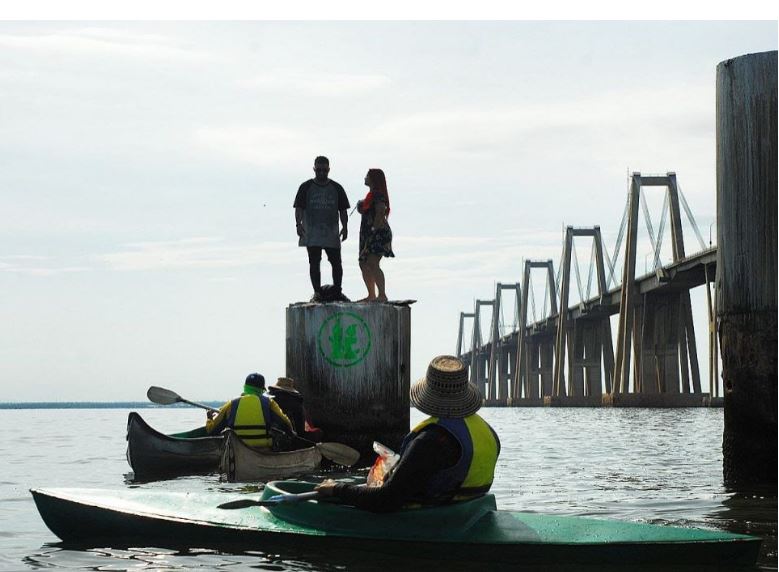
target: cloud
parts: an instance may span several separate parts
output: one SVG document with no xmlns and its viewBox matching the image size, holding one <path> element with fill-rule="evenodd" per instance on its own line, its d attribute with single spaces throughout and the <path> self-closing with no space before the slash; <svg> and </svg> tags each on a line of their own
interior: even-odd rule
<svg viewBox="0 0 779 572">
<path fill-rule="evenodd" d="M 388 119 L 366 135 L 369 143 L 426 151 L 435 150 L 471 154 L 493 154 L 507 148 L 514 152 L 518 145 L 527 151 L 546 150 L 545 144 L 579 145 L 583 138 L 592 143 L 606 143 L 612 140 L 641 140 L 646 137 L 668 137 L 668 125 L 674 125 L 674 139 L 678 140 L 681 133 L 692 137 L 711 136 L 713 131 L 713 107 L 700 106 L 700 102 L 711 99 L 711 85 L 695 85 L 666 88 L 609 92 L 584 99 L 527 103 L 520 106 L 466 106 L 422 111 Z"/>
<path fill-rule="evenodd" d="M 120 251 L 96 256 L 95 258 L 114 270 L 125 271 L 158 270 L 200 268 L 232 268 L 264 264 L 283 265 L 294 259 L 296 245 L 288 242 L 230 243 L 219 237 L 192 237 L 170 241 L 129 243 Z"/>
<path fill-rule="evenodd" d="M 208 54 L 192 49 L 164 36 L 152 34 L 141 34 L 109 28 L 85 28 L 38 34 L 0 34 L 0 48 L 21 50 L 30 53 L 55 53 L 59 56 L 64 54 L 78 56 L 121 56 L 135 58 L 169 60 L 202 60 L 211 58 Z"/>
<path fill-rule="evenodd" d="M 400 262 L 391 270 L 394 279 L 406 281 L 415 285 L 445 285 L 449 288 L 488 286 L 495 280 L 507 282 L 520 281 L 523 259 L 552 259 L 557 263 L 560 253 L 559 232 L 506 232 L 498 236 L 466 237 L 452 237 L 414 236 L 397 238 L 393 245 Z M 440 252 L 428 254 L 434 249 Z M 422 251 L 425 255 L 415 255 Z"/>
<path fill-rule="evenodd" d="M 55 261 L 48 257 L 36 255 L 5 255 L 0 257 L 0 272 L 36 276 L 49 276 L 87 271 L 89 268 L 82 266 L 58 266 Z"/>
<path fill-rule="evenodd" d="M 377 74 L 366 74 L 310 73 L 279 71 L 272 71 L 264 75 L 239 82 L 241 86 L 267 91 L 278 91 L 288 94 L 293 93 L 314 96 L 335 97 L 363 95 L 389 86 L 392 82 L 388 76 Z"/>
<path fill-rule="evenodd" d="M 307 156 L 303 151 L 311 146 L 311 140 L 304 132 L 288 128 L 269 126 L 227 126 L 223 127 L 201 127 L 195 129 L 192 136 L 194 143 L 207 151 L 259 166 L 269 166 L 287 162 L 298 163 L 300 155 Z"/>
</svg>

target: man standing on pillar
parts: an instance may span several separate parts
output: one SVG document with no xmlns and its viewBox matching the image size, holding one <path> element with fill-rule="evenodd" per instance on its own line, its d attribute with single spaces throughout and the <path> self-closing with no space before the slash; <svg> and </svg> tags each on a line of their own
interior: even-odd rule
<svg viewBox="0 0 779 572">
<path fill-rule="evenodd" d="M 294 202 L 296 227 L 299 238 L 299 246 L 306 246 L 308 254 L 310 277 L 316 299 L 322 293 L 320 267 L 323 248 L 332 267 L 333 283 L 336 295 L 340 295 L 341 291 L 343 272 L 341 253 L 341 242 L 346 240 L 348 235 L 347 225 L 348 219 L 347 211 L 350 206 L 347 196 L 342 186 L 329 178 L 329 159 L 323 156 L 315 158 L 313 170 L 316 176 L 300 185 Z M 340 234 L 338 227 L 339 217 L 341 224 Z"/>
</svg>

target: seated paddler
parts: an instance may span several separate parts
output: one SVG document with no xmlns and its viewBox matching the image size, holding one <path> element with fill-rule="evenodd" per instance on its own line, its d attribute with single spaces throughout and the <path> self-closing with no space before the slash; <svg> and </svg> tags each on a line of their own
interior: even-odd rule
<svg viewBox="0 0 779 572">
<path fill-rule="evenodd" d="M 267 389 L 270 396 L 280 407 L 290 420 L 298 436 L 314 441 L 321 441 L 322 433 L 320 429 L 314 427 L 305 408 L 303 397 L 296 388 L 295 382 L 292 378 L 286 377 L 279 377 L 275 385 L 271 385 Z"/>
<path fill-rule="evenodd" d="M 252 373 L 247 376 L 241 396 L 230 401 L 223 405 L 218 412 L 209 411 L 205 430 L 210 434 L 217 434 L 230 427 L 247 445 L 258 448 L 279 450 L 286 449 L 287 436 L 295 433 L 292 424 L 276 402 L 264 394 L 265 386 L 265 379 L 260 373 Z"/>
<path fill-rule="evenodd" d="M 492 427 L 477 413 L 482 403 L 482 398 L 477 388 L 468 381 L 467 369 L 459 359 L 453 356 L 438 356 L 431 361 L 425 377 L 414 384 L 410 393 L 411 404 L 429 417 L 412 429 L 401 445 L 399 461 L 380 487 L 372 487 L 325 481 L 316 488 L 322 496 L 332 496 L 345 503 L 376 512 L 387 512 L 397 510 L 405 506 L 436 505 L 469 500 L 486 494 L 492 485 L 496 463 L 500 452 L 500 441 Z"/>
</svg>

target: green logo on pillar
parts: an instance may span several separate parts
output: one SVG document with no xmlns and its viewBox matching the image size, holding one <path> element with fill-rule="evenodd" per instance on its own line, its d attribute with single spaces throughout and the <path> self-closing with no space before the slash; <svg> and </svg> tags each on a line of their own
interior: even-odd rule
<svg viewBox="0 0 779 572">
<path fill-rule="evenodd" d="M 365 358 L 371 347 L 371 333 L 365 321 L 359 315 L 349 312 L 338 312 L 326 319 L 320 328 L 318 336 L 318 349 L 328 363 L 338 367 L 348 367 L 358 364 Z"/>
</svg>

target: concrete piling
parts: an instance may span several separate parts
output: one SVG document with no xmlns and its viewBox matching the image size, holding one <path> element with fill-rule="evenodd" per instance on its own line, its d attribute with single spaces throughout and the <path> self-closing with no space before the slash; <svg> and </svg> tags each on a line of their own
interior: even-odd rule
<svg viewBox="0 0 779 572">
<path fill-rule="evenodd" d="M 724 427 L 723 446 L 725 479 L 727 484 L 776 483 L 777 479 L 777 51 L 746 55 L 722 62 L 716 67 L 717 229 L 718 244 L 717 273 L 717 318 L 722 357 L 722 371 L 724 386 Z"/>
<path fill-rule="evenodd" d="M 404 435 L 409 431 L 410 407 L 410 306 L 380 303 L 363 304 L 339 303 L 322 304 L 291 304 L 286 310 L 286 374 L 295 380 L 314 425 L 322 429 L 326 440 L 340 442 L 357 448 L 363 455 L 362 460 L 367 463 L 373 458 L 372 445 L 374 439 L 398 451 Z"/>
</svg>

